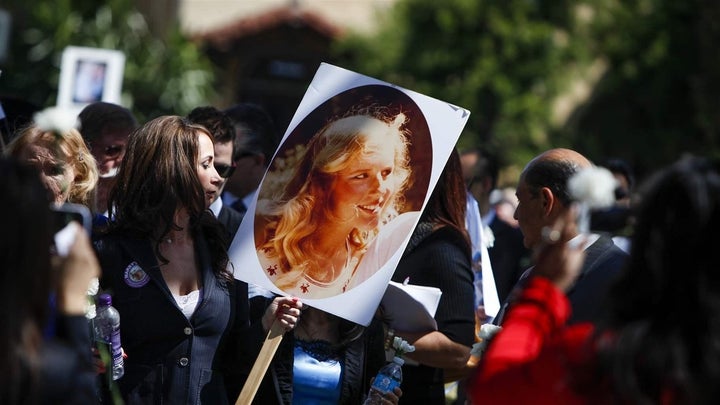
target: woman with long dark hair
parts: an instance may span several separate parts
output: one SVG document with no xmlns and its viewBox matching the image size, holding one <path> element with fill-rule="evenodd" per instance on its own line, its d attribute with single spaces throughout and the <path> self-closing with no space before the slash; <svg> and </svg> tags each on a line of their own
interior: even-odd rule
<svg viewBox="0 0 720 405">
<path fill-rule="evenodd" d="M 435 316 L 438 330 L 427 333 L 421 333 L 396 330 L 394 334 L 403 338 L 415 346 L 415 351 L 406 355 L 415 365 L 408 362 L 403 368 L 402 403 L 445 404 L 444 386 L 446 369 L 463 369 L 470 355 L 470 348 L 474 342 L 474 290 L 469 237 L 465 228 L 466 190 L 458 153 L 453 150 L 413 233 L 392 279 L 398 283 L 408 279 L 410 284 L 440 288 L 442 293 Z"/>
<path fill-rule="evenodd" d="M 113 293 L 113 305 L 120 311 L 122 345 L 127 356 L 124 375 L 119 381 L 121 394 L 130 403 L 227 403 L 226 389 L 233 389 L 232 375 L 241 367 L 239 352 L 246 349 L 242 338 L 249 333 L 247 284 L 233 279 L 227 253 L 227 236 L 223 227 L 206 207 L 215 199 L 221 179 L 214 167 L 213 137 L 206 129 L 176 116 L 163 116 L 148 122 L 130 135 L 126 153 L 109 200 L 111 222 L 109 231 L 95 243 L 105 275 L 100 284 Z M 301 303 L 290 298 L 277 298 L 265 313 L 265 317 L 279 320 L 288 330 L 294 325 Z"/>
</svg>

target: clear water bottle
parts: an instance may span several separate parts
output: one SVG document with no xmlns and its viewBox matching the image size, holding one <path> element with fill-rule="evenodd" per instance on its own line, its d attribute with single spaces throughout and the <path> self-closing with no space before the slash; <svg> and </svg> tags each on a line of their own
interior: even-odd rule
<svg viewBox="0 0 720 405">
<path fill-rule="evenodd" d="M 395 356 L 391 362 L 382 367 L 376 376 L 365 400 L 364 405 L 382 404 L 383 403 L 382 399 L 383 395 L 389 392 L 393 392 L 395 388 L 400 386 L 402 382 L 402 366 L 405 362 L 402 358 Z"/>
<path fill-rule="evenodd" d="M 112 297 L 108 294 L 102 294 L 98 296 L 97 314 L 93 321 L 93 329 L 95 340 L 100 344 L 106 346 L 111 355 L 112 359 L 112 377 L 114 381 L 120 378 L 124 375 L 124 365 L 122 353 L 120 334 L 120 314 L 112 305 Z"/>
</svg>

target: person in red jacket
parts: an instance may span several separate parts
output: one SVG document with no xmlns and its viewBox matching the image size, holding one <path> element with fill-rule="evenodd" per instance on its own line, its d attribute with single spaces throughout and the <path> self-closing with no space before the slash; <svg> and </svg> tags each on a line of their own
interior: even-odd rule
<svg viewBox="0 0 720 405">
<path fill-rule="evenodd" d="M 509 309 L 502 329 L 491 341 L 469 385 L 469 394 L 474 404 L 548 403 L 709 404 L 720 399 L 720 272 L 720 256 L 715 251 L 720 243 L 720 164 L 702 158 L 686 158 L 659 172 L 649 182 L 641 199 L 630 259 L 611 291 L 603 315 L 596 324 L 584 323 L 565 326 L 571 310 L 564 292 L 575 282 L 583 257 L 582 250 L 546 238 L 543 248 L 539 249 L 535 272 L 522 291 L 516 304 Z M 560 241 L 572 219 L 570 213 L 555 224 L 554 230 L 560 231 Z M 558 232 L 546 232 L 549 237 Z"/>
</svg>

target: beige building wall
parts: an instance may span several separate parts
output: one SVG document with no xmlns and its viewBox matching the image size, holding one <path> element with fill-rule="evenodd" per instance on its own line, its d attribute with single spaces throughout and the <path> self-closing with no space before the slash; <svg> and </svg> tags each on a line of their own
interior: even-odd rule
<svg viewBox="0 0 720 405">
<path fill-rule="evenodd" d="M 314 13 L 341 28 L 353 31 L 368 32 L 375 29 L 378 17 L 387 12 L 396 0 L 180 0 L 179 9 L 179 17 L 183 31 L 189 34 L 197 34 L 216 29 L 239 20 L 263 13 L 280 7 L 295 6 L 300 10 Z"/>
</svg>

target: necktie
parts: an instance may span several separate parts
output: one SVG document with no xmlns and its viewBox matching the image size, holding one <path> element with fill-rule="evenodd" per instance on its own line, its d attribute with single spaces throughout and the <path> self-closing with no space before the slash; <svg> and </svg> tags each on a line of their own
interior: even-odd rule
<svg viewBox="0 0 720 405">
<path fill-rule="evenodd" d="M 237 199 L 232 205 L 231 203 L 231 208 L 235 209 L 237 211 L 242 214 L 244 214 L 247 210 L 247 208 L 243 202 L 242 199 Z"/>
</svg>

